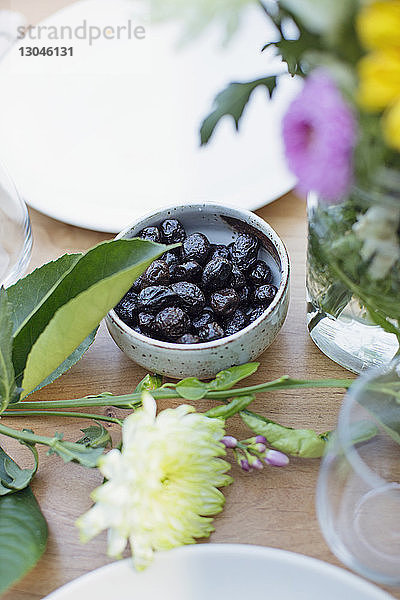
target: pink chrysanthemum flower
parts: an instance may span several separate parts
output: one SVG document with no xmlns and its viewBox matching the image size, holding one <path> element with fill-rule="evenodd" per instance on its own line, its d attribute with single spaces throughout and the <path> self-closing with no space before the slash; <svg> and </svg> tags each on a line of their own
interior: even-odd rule
<svg viewBox="0 0 400 600">
<path fill-rule="evenodd" d="M 356 139 L 356 124 L 354 116 L 330 77 L 321 71 L 316 71 L 307 78 L 303 89 L 291 104 L 283 120 L 283 137 L 288 165 L 298 179 L 297 189 L 302 196 L 310 191 L 315 191 L 325 200 L 331 202 L 339 201 L 347 192 L 352 181 L 352 157 Z"/>
</svg>

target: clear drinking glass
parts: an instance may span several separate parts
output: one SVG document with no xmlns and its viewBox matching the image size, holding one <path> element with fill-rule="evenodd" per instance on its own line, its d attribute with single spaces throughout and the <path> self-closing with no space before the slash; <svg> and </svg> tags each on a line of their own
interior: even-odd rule
<svg viewBox="0 0 400 600">
<path fill-rule="evenodd" d="M 25 204 L 18 194 L 14 184 L 8 175 L 4 167 L 0 163 L 0 285 L 6 287 L 12 284 L 25 272 L 30 258 L 32 246 L 32 239 L 30 223 L 28 212 Z"/>
<path fill-rule="evenodd" d="M 378 370 L 370 371 L 358 379 L 348 392 L 340 413 L 337 429 L 333 435 L 321 465 L 317 489 L 317 511 L 321 529 L 331 549 L 341 561 L 352 569 L 377 582 L 390 585 L 400 585 L 400 360 L 397 359 L 389 365 Z"/>
</svg>

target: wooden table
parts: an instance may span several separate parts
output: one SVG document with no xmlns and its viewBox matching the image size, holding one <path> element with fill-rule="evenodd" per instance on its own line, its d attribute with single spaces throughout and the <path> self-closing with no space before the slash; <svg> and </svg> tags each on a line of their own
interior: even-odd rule
<svg viewBox="0 0 400 600">
<path fill-rule="evenodd" d="M 339 564 L 328 548 L 321 534 L 316 518 L 314 500 L 319 461 L 293 459 L 286 469 L 265 468 L 260 474 L 243 474 L 235 464 L 231 470 L 236 482 L 226 490 L 226 509 L 215 521 L 216 531 L 211 537 L 211 542 L 235 542 L 265 545 L 301 553 Z M 102 481 L 99 474 L 74 464 L 64 465 L 58 457 L 48 457 L 42 452 L 39 472 L 32 486 L 49 524 L 50 534 L 47 552 L 36 568 L 4 596 L 4 600 L 38 600 L 61 585 L 89 571 L 110 562 L 105 555 L 106 543 L 103 535 L 84 546 L 80 544 L 74 522 L 90 505 L 89 492 Z M 292 263 L 291 304 L 286 322 L 277 339 L 261 358 L 261 367 L 251 381 L 257 383 L 288 374 L 298 377 L 347 377 L 348 373 L 325 357 L 314 345 L 307 333 L 305 323 L 304 279 L 306 236 L 305 204 L 292 195 L 287 196 L 257 212 L 269 222 L 286 242 Z M 121 394 L 130 392 L 145 373 L 120 352 L 102 325 L 95 343 L 82 360 L 65 375 L 49 387 L 37 393 L 32 399 L 48 400 L 74 398 L 104 391 Z M 287 425 L 298 427 L 312 427 L 321 432 L 334 427 L 342 398 L 341 390 L 292 390 L 261 395 L 254 404 L 256 410 Z M 31 268 L 63 253 L 84 250 L 109 236 L 72 227 L 31 211 L 33 230 L 35 240 Z M 76 440 L 81 427 L 87 426 L 87 421 L 50 418 L 13 419 L 12 426 L 28 426 L 40 435 L 62 430 L 67 439 Z M 16 444 L 8 444 L 9 449 L 19 463 L 29 459 L 25 450 Z M 230 433 L 243 437 L 249 433 L 235 417 Z M 117 413 L 116 409 L 97 409 L 103 414 Z M 118 437 L 118 427 L 114 425 L 109 428 Z M 400 600 L 400 591 L 394 596 Z"/>
<path fill-rule="evenodd" d="M 301 553 L 339 564 L 328 548 L 320 532 L 315 513 L 314 499 L 319 460 L 294 460 L 284 469 L 265 468 L 260 474 L 245 475 L 235 464 L 232 470 L 236 482 L 225 491 L 227 499 L 225 510 L 215 521 L 216 531 L 211 537 L 211 542 L 236 542 L 265 545 Z M 100 536 L 85 546 L 80 545 L 74 522 L 90 505 L 89 492 L 101 482 L 99 474 L 73 464 L 63 465 L 60 458 L 46 456 L 42 450 L 40 468 L 32 486 L 49 524 L 50 536 L 46 553 L 36 568 L 3 596 L 4 600 L 39 600 L 51 591 L 82 574 L 110 562 L 105 555 L 105 535 Z M 300 377 L 344 377 L 349 374 L 321 354 L 309 338 L 305 325 L 304 281 L 306 234 L 305 205 L 291 194 L 257 212 L 272 225 L 286 242 L 292 261 L 291 305 L 286 323 L 277 339 L 261 358 L 262 367 L 251 381 L 255 383 L 275 378 L 285 373 Z M 32 399 L 48 400 L 73 398 L 104 391 L 120 394 L 130 392 L 145 373 L 122 354 L 102 326 L 95 343 L 82 360 L 57 382 L 35 395 Z M 342 391 L 327 390 L 293 391 L 266 394 L 257 400 L 255 409 L 285 424 L 298 427 L 315 427 L 319 432 L 334 427 L 342 397 Z M 35 242 L 30 269 L 64 253 L 85 250 L 109 236 L 72 227 L 31 211 L 31 217 Z M 29 426 L 39 434 L 50 434 L 56 431 L 64 431 L 66 439 L 76 440 L 80 428 L 87 426 L 87 421 L 47 418 L 27 419 L 4 421 L 15 427 Z M 33 25 L 58 9 L 73 3 L 69 0 L 0 0 L 0 7 L 22 11 Z M 7 448 L 21 465 L 29 459 L 28 453 L 19 444 L 9 443 Z M 248 434 L 237 419 L 232 425 L 231 433 L 240 436 Z M 116 438 L 120 435 L 116 426 L 111 426 L 110 430 Z M 118 413 L 113 409 L 102 409 L 103 414 Z M 400 591 L 393 594 L 400 600 Z"/>
</svg>

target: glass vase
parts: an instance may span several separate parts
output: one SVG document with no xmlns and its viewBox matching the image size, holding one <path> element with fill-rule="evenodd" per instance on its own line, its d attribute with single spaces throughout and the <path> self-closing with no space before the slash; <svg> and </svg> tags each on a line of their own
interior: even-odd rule
<svg viewBox="0 0 400 600">
<path fill-rule="evenodd" d="M 307 319 L 309 334 L 316 344 L 329 358 L 357 374 L 371 367 L 388 364 L 399 350 L 400 322 L 400 173 L 386 170 L 379 183 L 367 191 L 355 186 L 347 198 L 339 203 L 328 203 L 311 193 L 308 199 L 308 218 L 307 295 L 308 304 Z"/>
</svg>

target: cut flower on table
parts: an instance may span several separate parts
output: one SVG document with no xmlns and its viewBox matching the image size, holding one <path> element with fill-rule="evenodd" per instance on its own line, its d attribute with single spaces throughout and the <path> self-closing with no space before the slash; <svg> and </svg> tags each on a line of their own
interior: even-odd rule
<svg viewBox="0 0 400 600">
<path fill-rule="evenodd" d="M 156 416 L 156 403 L 149 392 L 143 392 L 143 407 L 125 419 L 122 432 L 122 450 L 113 449 L 99 461 L 99 468 L 107 481 L 91 495 L 96 504 L 77 521 L 83 541 L 90 539 L 104 529 L 108 529 L 108 555 L 119 558 L 129 540 L 135 567 L 141 569 L 147 566 L 152 559 L 154 551 L 170 549 L 181 545 L 194 543 L 197 538 L 208 537 L 213 530 L 212 517 L 222 510 L 225 500 L 224 496 L 218 488 L 229 485 L 233 480 L 226 473 L 231 465 L 221 458 L 226 455 L 225 446 L 220 442 L 225 433 L 224 421 L 196 413 L 193 407 L 182 405 L 175 409 L 166 409 Z"/>
</svg>

